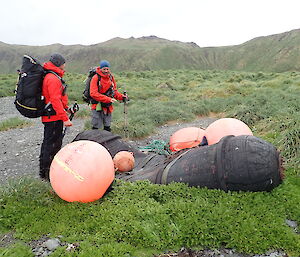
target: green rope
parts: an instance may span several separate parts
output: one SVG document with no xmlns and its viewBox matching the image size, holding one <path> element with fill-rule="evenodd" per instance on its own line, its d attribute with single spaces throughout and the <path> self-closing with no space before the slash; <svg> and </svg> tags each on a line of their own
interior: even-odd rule
<svg viewBox="0 0 300 257">
<path fill-rule="evenodd" d="M 158 154 L 165 155 L 170 155 L 168 143 L 164 141 L 160 140 L 154 140 L 148 145 L 143 147 L 139 147 L 139 150 L 144 151 L 150 152 L 154 152 Z"/>
</svg>

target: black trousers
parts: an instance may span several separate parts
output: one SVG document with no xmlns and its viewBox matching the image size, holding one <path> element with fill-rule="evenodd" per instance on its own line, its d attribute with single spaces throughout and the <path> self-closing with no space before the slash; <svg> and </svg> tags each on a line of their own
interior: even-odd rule
<svg viewBox="0 0 300 257">
<path fill-rule="evenodd" d="M 39 174 L 41 178 L 49 180 L 49 176 L 50 166 L 53 159 L 56 153 L 61 149 L 63 136 L 63 122 L 64 121 L 60 120 L 58 121 L 46 122 L 42 124 L 44 124 L 44 136 L 43 141 L 41 146 L 41 150 L 39 159 L 40 163 L 40 170 Z"/>
</svg>

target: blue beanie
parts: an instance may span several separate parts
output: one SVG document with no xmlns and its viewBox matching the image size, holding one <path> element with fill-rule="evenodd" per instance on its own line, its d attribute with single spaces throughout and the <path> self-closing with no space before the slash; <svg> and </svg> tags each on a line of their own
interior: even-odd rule
<svg viewBox="0 0 300 257">
<path fill-rule="evenodd" d="M 103 67 L 108 67 L 109 68 L 110 67 L 110 63 L 108 61 L 104 60 L 103 60 L 101 61 L 100 62 L 100 69 L 105 68 Z"/>
</svg>

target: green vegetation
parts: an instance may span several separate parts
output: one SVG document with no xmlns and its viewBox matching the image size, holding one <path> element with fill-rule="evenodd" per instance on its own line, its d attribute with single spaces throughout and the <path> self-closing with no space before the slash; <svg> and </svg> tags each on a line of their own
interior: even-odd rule
<svg viewBox="0 0 300 257">
<path fill-rule="evenodd" d="M 50 186 L 39 181 L 25 179 L 17 184 L 13 184 L 3 192 L 0 204 L 1 212 L 0 216 L 2 232 L 14 229 L 14 236 L 20 240 L 27 242 L 38 239 L 44 234 L 50 233 L 53 238 L 62 235 L 65 242 L 81 244 L 77 252 L 68 254 L 63 247 L 55 252 L 53 256 L 105 256 L 151 256 L 150 252 L 155 253 L 182 247 L 217 248 L 223 246 L 247 253 L 262 253 L 270 249 L 283 249 L 293 256 L 298 256 L 300 247 L 299 235 L 284 223 L 286 218 L 299 221 L 300 181 L 295 178 L 288 178 L 283 186 L 278 187 L 270 193 L 241 193 L 233 192 L 227 193 L 217 190 L 190 188 L 183 184 L 175 183 L 167 186 L 151 184 L 147 182 L 127 183 L 116 181 L 112 192 L 100 200 L 89 204 L 75 203 L 67 203 L 50 192 Z M 149 254 L 137 255 L 137 252 L 148 248 Z"/>
<path fill-rule="evenodd" d="M 132 183 L 115 181 L 113 191 L 98 201 L 88 204 L 64 202 L 53 193 L 49 185 L 34 179 L 24 179 L 20 181 L 13 181 L 5 187 L 0 189 L 0 233 L 14 232 L 15 244 L 0 248 L 0 256 L 14 256 L 10 253 L 18 252 L 20 256 L 31 256 L 29 243 L 48 234 L 52 237 L 63 236 L 62 241 L 70 243 L 78 243 L 79 247 L 74 252 L 67 252 L 63 246 L 57 249 L 52 256 L 150 256 L 169 250 L 177 251 L 182 246 L 198 249 L 228 247 L 248 254 L 261 254 L 269 250 L 283 250 L 290 256 L 300 256 L 300 235 L 285 223 L 287 218 L 300 224 L 300 131 L 300 104 L 299 100 L 300 82 L 300 72 L 274 73 L 257 73 L 224 71 L 170 70 L 164 71 L 124 72 L 116 73 L 116 78 L 120 91 L 126 90 L 130 98 L 128 113 L 129 132 L 131 139 L 144 137 L 154 132 L 156 127 L 171 121 L 185 122 L 190 121 L 200 116 L 231 117 L 239 119 L 247 123 L 255 135 L 273 144 L 280 150 L 285 162 L 285 182 L 271 192 L 228 192 L 188 187 L 184 184 L 176 183 L 169 185 L 152 185 L 147 182 Z M 67 74 L 65 78 L 69 85 L 70 101 L 80 101 L 85 75 L 79 74 Z M 123 104 L 117 102 L 115 106 L 113 132 L 123 135 L 124 123 Z M 84 117 L 90 114 L 82 109 L 80 116 Z M 13 80 L 11 76 L 8 81 Z"/>
<path fill-rule="evenodd" d="M 17 75 L 11 74 L 7 74 L 5 75 L 1 75 L 0 78 L 0 97 L 2 97 L 12 95 L 14 94 L 14 92 L 16 85 L 17 79 Z"/>
<path fill-rule="evenodd" d="M 0 121 L 0 131 L 4 131 L 15 128 L 21 128 L 26 126 L 30 126 L 32 123 L 32 122 L 22 119 L 21 119 L 17 117 L 12 117 L 14 118 L 5 119 L 7 120 Z"/>
</svg>

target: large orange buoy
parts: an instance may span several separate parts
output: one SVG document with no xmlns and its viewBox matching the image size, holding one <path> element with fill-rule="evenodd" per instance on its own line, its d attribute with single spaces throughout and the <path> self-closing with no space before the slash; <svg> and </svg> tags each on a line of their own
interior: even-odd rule
<svg viewBox="0 0 300 257">
<path fill-rule="evenodd" d="M 127 172 L 133 169 L 135 164 L 135 162 L 134 157 L 132 152 L 124 151 L 120 151 L 114 156 L 113 160 L 115 168 L 116 171 L 123 172 Z"/>
<path fill-rule="evenodd" d="M 205 136 L 209 145 L 211 145 L 219 142 L 221 138 L 228 135 L 232 135 L 236 136 L 243 135 L 253 135 L 253 134 L 249 127 L 243 122 L 237 119 L 233 118 L 222 118 L 215 121 L 209 125 L 205 131 Z"/>
<path fill-rule="evenodd" d="M 170 138 L 170 150 L 174 152 L 177 151 L 184 149 L 189 148 L 195 147 L 201 143 L 205 134 L 205 132 L 203 129 L 195 127 L 189 127 L 178 130 L 173 134 L 172 134 Z"/>
<path fill-rule="evenodd" d="M 103 146 L 95 142 L 86 140 L 79 140 L 71 143 L 63 147 L 55 156 L 51 164 L 50 171 L 50 182 L 57 195 L 64 200 L 70 202 L 76 201 L 81 202 L 91 202 L 100 199 L 104 194 L 114 179 L 115 174 L 114 171 L 114 166 L 111 155 L 109 153 Z"/>
</svg>

